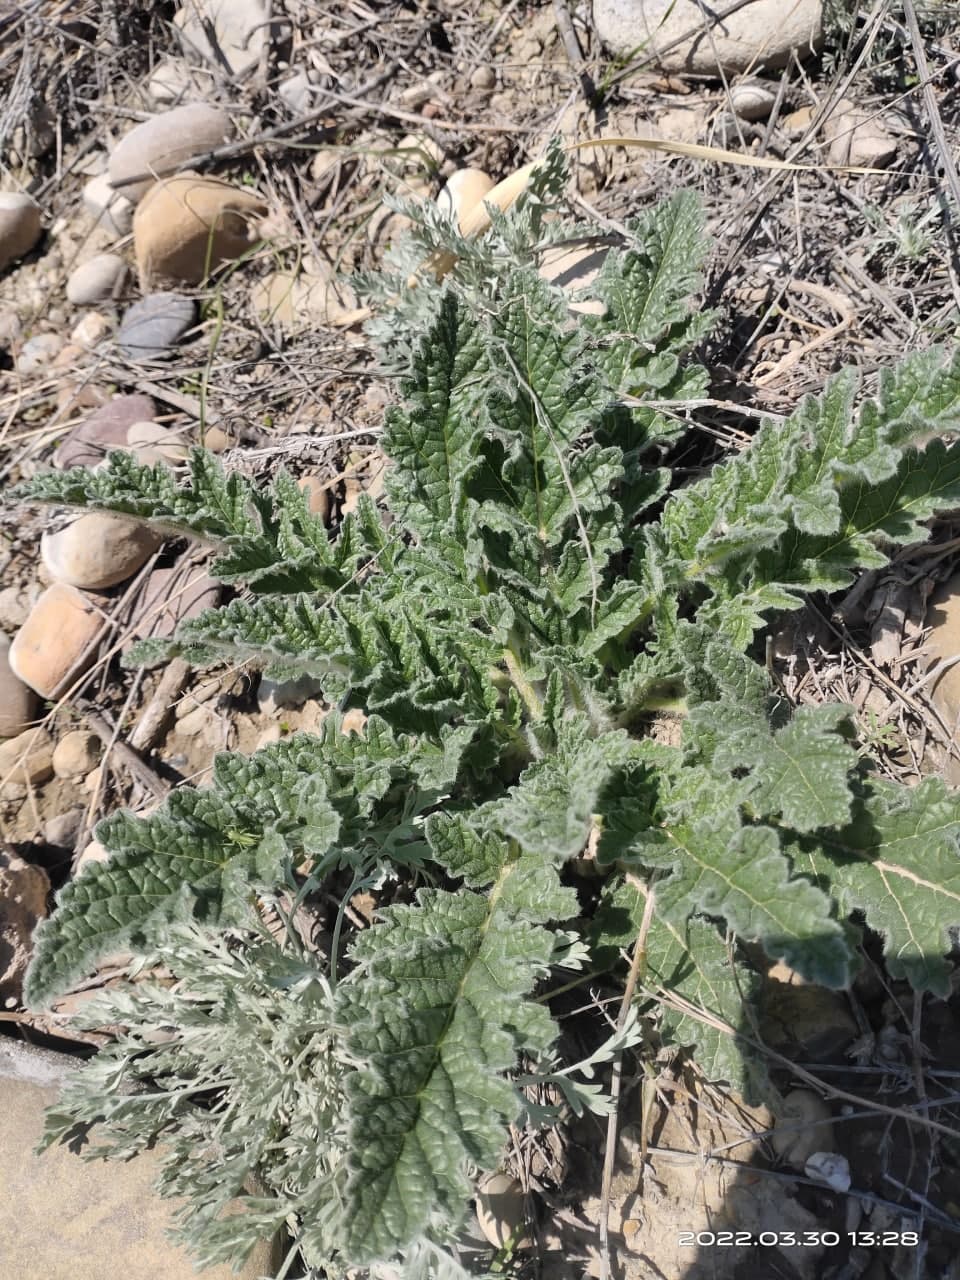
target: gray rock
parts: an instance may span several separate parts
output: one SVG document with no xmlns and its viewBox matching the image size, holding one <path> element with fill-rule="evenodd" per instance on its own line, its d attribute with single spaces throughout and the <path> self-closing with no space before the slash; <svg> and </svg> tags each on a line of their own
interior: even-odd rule
<svg viewBox="0 0 960 1280">
<path fill-rule="evenodd" d="M 268 46 L 277 35 L 277 23 L 271 23 L 271 7 L 266 0 L 188 0 L 174 17 L 174 23 L 179 28 L 181 45 L 185 54 L 207 63 L 221 73 L 228 68 L 231 75 L 245 78 L 257 69 Z"/>
<path fill-rule="evenodd" d="M 127 270 L 124 260 L 117 254 L 105 253 L 96 255 L 75 268 L 68 279 L 66 290 L 68 300 L 74 305 L 93 305 L 103 300 L 115 297 L 125 278 Z"/>
<path fill-rule="evenodd" d="M 776 92 L 769 86 L 757 81 L 748 81 L 730 88 L 730 99 L 735 114 L 741 118 L 750 121 L 756 121 L 768 118 L 776 100 Z"/>
<path fill-rule="evenodd" d="M 43 730 L 29 729 L 20 734 L 0 742 L 0 799 L 23 799 L 31 789 L 40 786 L 52 777 L 52 741 Z"/>
<path fill-rule="evenodd" d="M 56 848 L 73 850 L 84 818 L 85 809 L 81 808 L 75 808 L 48 819 L 44 825 L 43 834 L 45 843 Z"/>
<path fill-rule="evenodd" d="M 28 863 L 11 851 L 0 848 L 0 1000 L 19 1002 L 23 978 L 30 958 L 33 929 L 46 914 L 46 906 L 50 885 L 47 875 L 41 868 Z M 4 1151 L 8 1150 L 9 1134 L 5 1132 Z M 0 1248 L 0 1257 L 6 1259 L 10 1256 Z M 0 1179 L 6 1196 L 7 1181 Z M 4 1115 L 5 1129 L 8 1117 Z"/>
<path fill-rule="evenodd" d="M 193 300 L 174 293 L 162 292 L 149 295 L 130 307 L 123 317 L 116 340 L 122 351 L 132 359 L 144 360 L 167 357 L 174 346 L 195 321 L 196 305 Z"/>
<path fill-rule="evenodd" d="M 84 186 L 82 197 L 85 209 L 96 225 L 111 234 L 117 236 L 125 235 L 131 230 L 133 211 L 133 202 L 113 187 L 107 173 L 102 173 L 91 178 Z"/>
<path fill-rule="evenodd" d="M 28 587 L 20 586 L 11 586 L 0 590 L 0 631 L 12 632 L 21 626 L 26 619 L 41 590 L 37 583 Z"/>
<path fill-rule="evenodd" d="M 4 1117 L 4 1139 L 0 1147 L 0 1252 L 7 1276 L 53 1280 L 198 1280 L 190 1255 L 167 1239 L 181 1201 L 160 1199 L 153 1189 L 159 1171 L 157 1154 L 147 1151 L 128 1161 L 84 1161 L 73 1144 L 56 1145 L 39 1157 L 34 1153 L 43 1131 L 44 1110 L 56 1102 L 61 1088 L 77 1069 L 77 1060 L 2 1037 L 0 1041 L 0 1112 Z M 257 1246 L 239 1274 L 241 1280 L 274 1273 L 276 1263 L 268 1241 Z M 202 1271 L 203 1280 L 239 1280 L 225 1264 Z M 99 1140 L 95 1132 L 84 1143 Z"/>
<path fill-rule="evenodd" d="M 667 72 L 712 75 L 735 74 L 761 67 L 783 67 L 794 52 L 801 57 L 817 48 L 823 36 L 822 0 L 755 0 L 708 29 L 703 14 L 713 11 L 713 6 L 704 6 L 697 0 L 593 0 L 593 20 L 602 42 L 615 54 L 628 55 L 639 49 L 645 57 L 659 52 L 658 65 Z M 675 48 L 667 47 L 690 33 L 695 33 Z"/>
<path fill-rule="evenodd" d="M 130 200 L 137 201 L 156 180 L 152 177 L 139 181 L 129 181 L 137 175 L 146 173 L 167 176 L 185 161 L 219 147 L 234 134 L 230 118 L 218 108 L 196 102 L 180 106 L 152 117 L 137 125 L 121 139 L 110 156 L 108 174 L 111 185 Z"/>
<path fill-rule="evenodd" d="M 313 96 L 316 90 L 311 77 L 311 73 L 303 69 L 299 69 L 279 85 L 278 91 L 280 96 L 290 110 L 295 116 L 303 114 L 310 110 L 313 102 Z"/>
<path fill-rule="evenodd" d="M 9 660 L 10 639 L 6 636 L 0 634 L 0 738 L 12 738 L 24 732 L 36 717 L 38 703 L 35 692 L 22 682 L 10 667 Z"/>
<path fill-rule="evenodd" d="M 160 60 L 153 70 L 146 84 L 146 90 L 149 97 L 159 105 L 168 105 L 179 101 L 190 90 L 190 78 L 185 68 L 179 60 L 167 58 Z"/>
<path fill-rule="evenodd" d="M 40 209 L 34 200 L 25 194 L 12 192 L 0 192 L 0 271 L 30 251 L 40 238 L 42 230 Z"/>
<path fill-rule="evenodd" d="M 221 585 L 193 565 L 185 573 L 180 566 L 170 568 L 157 568 L 152 571 L 144 588 L 139 616 L 135 623 L 136 634 L 143 637 L 169 638 L 181 622 L 197 617 L 206 610 L 218 606 Z"/>
<path fill-rule="evenodd" d="M 64 344 L 61 337 L 52 333 L 41 333 L 27 340 L 16 357 L 16 369 L 19 374 L 26 375 L 36 373 L 50 365 L 60 352 Z"/>
<path fill-rule="evenodd" d="M 110 450 L 126 447 L 129 427 L 137 422 L 153 419 L 156 407 L 150 397 L 140 394 L 116 397 L 92 413 L 90 417 L 69 432 L 53 456 L 54 466 L 61 468 L 82 466 L 94 467 L 103 461 Z"/>
</svg>

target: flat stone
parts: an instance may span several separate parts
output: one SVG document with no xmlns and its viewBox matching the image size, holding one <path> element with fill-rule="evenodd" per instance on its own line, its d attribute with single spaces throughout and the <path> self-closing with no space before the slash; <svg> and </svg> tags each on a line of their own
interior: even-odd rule
<svg viewBox="0 0 960 1280">
<path fill-rule="evenodd" d="M 174 24 L 179 29 L 181 45 L 185 54 L 205 62 L 222 74 L 226 67 L 232 76 L 247 77 L 258 68 L 277 30 L 276 24 L 271 24 L 271 7 L 267 0 L 190 0 L 174 15 Z"/>
<path fill-rule="evenodd" d="M 159 1171 L 157 1155 L 147 1151 L 127 1161 L 84 1161 L 71 1146 L 57 1145 L 40 1156 L 33 1154 L 42 1134 L 44 1110 L 56 1102 L 61 1088 L 77 1069 L 78 1060 L 4 1038 L 0 1046 L 0 1112 L 4 1117 L 4 1140 L 0 1147 L 0 1252 L 7 1274 L 20 1280 L 155 1280 L 199 1280 L 190 1255 L 166 1237 L 182 1201 L 161 1199 L 152 1188 Z M 260 1244 L 239 1273 L 239 1280 L 251 1280 L 274 1272 L 276 1264 L 269 1242 Z M 237 1276 L 224 1264 L 202 1271 L 203 1280 L 237 1280 Z"/>
<path fill-rule="evenodd" d="M 832 164 L 874 168 L 885 168 L 895 159 L 897 152 L 897 141 L 886 130 L 873 113 L 856 107 L 850 100 L 843 99 L 825 122 L 822 130 L 824 138 L 829 144 L 829 159 Z"/>
<path fill-rule="evenodd" d="M 15 674 L 43 698 L 52 700 L 60 695 L 93 660 L 95 643 L 104 626 L 104 617 L 95 600 L 73 587 L 63 583 L 55 583 L 42 593 L 14 639 L 9 652 L 10 665 Z"/>
<path fill-rule="evenodd" d="M 104 300 L 116 297 L 127 273 L 127 267 L 122 257 L 112 253 L 102 253 L 94 256 L 75 268 L 68 279 L 66 290 L 68 300 L 74 305 L 92 305 Z"/>
<path fill-rule="evenodd" d="M 218 108 L 200 103 L 190 103 L 154 116 L 137 125 L 121 139 L 110 155 L 108 175 L 113 188 L 134 202 L 139 201 L 159 177 L 167 176 L 186 161 L 215 149 L 233 137 L 233 127 L 228 115 Z M 140 174 L 154 175 L 139 181 L 128 181 Z"/>
<path fill-rule="evenodd" d="M 596 280 L 603 266 L 608 250 L 607 246 L 570 248 L 560 245 L 546 249 L 541 258 L 539 274 L 543 279 L 570 294 L 589 288 Z M 581 313 L 603 315 L 606 308 L 601 299 L 588 297 L 570 302 L 570 310 Z"/>
<path fill-rule="evenodd" d="M 126 447 L 128 429 L 136 422 L 152 419 L 155 412 L 154 402 L 146 395 L 134 394 L 115 397 L 93 413 L 82 423 L 70 431 L 54 454 L 53 459 L 54 465 L 59 468 L 82 466 L 94 467 L 104 461 L 109 451 Z"/>
<path fill-rule="evenodd" d="M 46 916 L 50 882 L 43 869 L 26 862 L 11 850 L 0 848 L 0 1002 L 20 1001 L 23 980 L 30 958 L 33 931 L 39 920 Z M 4 1152 L 10 1151 L 6 1112 L 0 1111 L 4 1116 L 5 1135 L 2 1147 Z M 0 1205 L 6 1201 L 8 1189 L 5 1180 L 0 1176 L 0 1185 L 5 1190 Z M 0 1257 L 10 1257 L 0 1246 Z M 5 1157 L 0 1153 L 0 1165 Z"/>
<path fill-rule="evenodd" d="M 185 174 L 156 183 L 139 203 L 133 222 L 135 254 L 142 287 L 165 281 L 199 284 L 221 263 L 239 258 L 258 241 L 257 220 L 267 212 L 267 205 L 253 193 L 216 178 L 207 178 L 194 174 Z"/>
<path fill-rule="evenodd" d="M 37 700 L 35 692 L 22 682 L 12 670 L 9 661 L 10 639 L 4 635 L 0 637 L 0 738 L 13 738 L 27 729 L 37 714 Z"/>
<path fill-rule="evenodd" d="M 100 739 L 90 731 L 75 730 L 67 733 L 56 745 L 53 752 L 52 763 L 55 776 L 66 779 L 82 776 L 98 765 L 102 751 Z"/>
<path fill-rule="evenodd" d="M 104 590 L 126 580 L 141 567 L 162 542 L 162 537 L 144 524 L 96 512 L 81 516 L 59 532 L 43 534 L 40 545 L 41 559 L 54 581 L 89 590 Z"/>
<path fill-rule="evenodd" d="M 258 691 L 258 705 L 261 713 L 272 716 L 282 709 L 302 706 L 308 699 L 322 692 L 322 683 L 316 678 L 305 675 L 294 679 L 278 681 L 262 677 Z"/>
<path fill-rule="evenodd" d="M 93 177 L 84 185 L 82 196 L 84 208 L 97 227 L 114 236 L 122 236 L 127 234 L 131 228 L 134 205 L 132 201 L 113 187 L 108 174 L 104 172 Z"/>
<path fill-rule="evenodd" d="M 136 624 L 136 634 L 141 637 L 169 638 L 179 624 L 217 606 L 221 591 L 220 584 L 193 565 L 185 572 L 179 567 L 170 568 L 157 568 L 152 571 L 147 581 L 139 607 L 140 611 Z"/>
<path fill-rule="evenodd" d="M 313 273 L 305 270 L 298 274 L 280 271 L 267 276 L 252 288 L 250 296 L 253 307 L 265 322 L 274 323 L 291 332 L 297 332 L 321 324 L 333 324 L 342 321 L 355 311 L 357 303 L 356 295 L 346 282 L 335 279 L 328 273 Z"/>
<path fill-rule="evenodd" d="M 641 47 L 645 57 L 659 53 L 658 65 L 667 72 L 709 75 L 736 74 L 762 67 L 783 68 L 795 52 L 800 58 L 817 50 L 823 35 L 822 0 L 756 0 L 709 28 L 703 14 L 712 10 L 695 0 L 593 0 L 593 21 L 602 42 L 613 54 L 628 55 Z M 692 32 L 697 33 L 674 48 L 668 46 Z"/>
<path fill-rule="evenodd" d="M 40 208 L 32 198 L 25 194 L 13 192 L 0 192 L 0 271 L 29 252 L 36 244 L 42 234 L 41 213 Z"/>
<path fill-rule="evenodd" d="M 132 359 L 145 360 L 160 358 L 170 355 L 173 347 L 194 323 L 196 316 L 196 305 L 193 300 L 174 293 L 153 293 L 134 304 L 124 315 L 117 336 L 117 342 L 122 351 Z"/>
</svg>

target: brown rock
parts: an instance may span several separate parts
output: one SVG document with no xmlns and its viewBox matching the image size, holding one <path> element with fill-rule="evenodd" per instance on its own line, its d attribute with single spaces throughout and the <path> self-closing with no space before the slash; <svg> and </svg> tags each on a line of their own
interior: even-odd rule
<svg viewBox="0 0 960 1280">
<path fill-rule="evenodd" d="M 229 117 L 217 107 L 195 103 L 184 105 L 154 116 L 137 125 L 123 137 L 109 157 L 108 176 L 113 188 L 132 201 L 140 200 L 154 183 L 154 177 L 134 182 L 126 181 L 138 174 L 153 174 L 161 178 L 169 175 L 173 169 L 194 157 L 219 147 L 234 134 Z"/>
<path fill-rule="evenodd" d="M 6 636 L 0 635 L 0 738 L 13 738 L 25 731 L 35 717 L 37 710 L 37 701 L 35 692 L 22 682 L 11 669 L 9 661 L 10 640 Z"/>
<path fill-rule="evenodd" d="M 55 467 L 66 468 L 80 465 L 93 467 L 103 461 L 110 449 L 126 448 L 128 428 L 136 422 L 152 419 L 155 412 L 153 401 L 147 396 L 136 394 L 116 397 L 70 431 L 54 454 L 53 460 Z"/>
<path fill-rule="evenodd" d="M 40 785 L 52 776 L 52 742 L 46 733 L 39 729 L 29 729 L 13 738 L 7 739 L 0 744 L 0 797 L 7 799 L 23 799 L 30 789 Z"/>
<path fill-rule="evenodd" d="M 325 522 L 328 518 L 330 505 L 329 492 L 326 482 L 318 475 L 308 474 L 300 478 L 297 482 L 298 486 L 307 496 L 307 503 L 309 511 Z"/>
<path fill-rule="evenodd" d="M 833 164 L 875 168 L 885 168 L 894 160 L 897 150 L 897 142 L 883 127 L 873 113 L 858 108 L 849 100 L 843 98 L 823 126 L 823 137 L 829 144 L 829 159 Z"/>
<path fill-rule="evenodd" d="M 835 1148 L 831 1109 L 822 1097 L 808 1090 L 794 1089 L 785 1096 L 771 1144 L 776 1154 L 794 1168 L 802 1170 L 810 1156 L 816 1152 L 832 1152 Z"/>
<path fill-rule="evenodd" d="M 17 676 L 45 699 L 57 698 L 93 659 L 93 647 L 104 625 L 103 616 L 94 599 L 73 587 L 63 583 L 55 583 L 41 595 L 12 643 L 9 654 L 10 666 Z"/>
<path fill-rule="evenodd" d="M 4 1139 L 0 1147 L 0 1255 L 4 1260 L 4 1272 L 13 1280 L 188 1280 L 198 1280 L 191 1255 L 168 1239 L 175 1214 L 185 1207 L 182 1201 L 161 1199 L 153 1189 L 159 1173 L 157 1153 L 146 1151 L 127 1161 L 84 1161 L 73 1143 L 55 1145 L 39 1157 L 35 1151 L 43 1133 L 44 1110 L 57 1102 L 60 1090 L 77 1068 L 76 1059 L 3 1038 L 0 1048 L 0 1113 L 4 1118 Z M 274 1273 L 278 1263 L 268 1242 L 258 1243 L 237 1276 L 225 1263 L 203 1271 L 203 1280 L 250 1280 Z M 103 1141 L 104 1135 L 94 1132 L 84 1143 Z"/>
<path fill-rule="evenodd" d="M 42 869 L 26 862 L 11 850 L 0 849 L 0 1001 L 20 1001 L 23 978 L 30 959 L 32 934 L 36 924 L 47 915 L 47 898 L 50 891 L 49 879 Z M 6 1135 L 4 1147 L 10 1138 Z M 4 1183 L 5 1196 L 8 1189 Z"/>
<path fill-rule="evenodd" d="M 220 596 L 220 585 L 195 566 L 182 567 L 176 566 L 172 568 L 159 568 L 152 571 L 144 588 L 136 630 L 138 636 L 166 638 L 172 635 L 180 622 L 197 617 L 206 610 L 217 607 Z"/>
<path fill-rule="evenodd" d="M 189 450 L 178 435 L 174 434 L 168 427 L 153 421 L 133 423 L 127 432 L 127 442 L 137 461 L 145 465 L 153 465 L 158 462 L 162 462 L 173 465 L 182 461 L 189 456 Z"/>
<path fill-rule="evenodd" d="M 134 216 L 134 246 L 142 287 L 147 288 L 159 280 L 199 284 L 220 263 L 240 257 L 258 240 L 254 220 L 266 213 L 266 205 L 258 196 L 218 179 L 185 174 L 155 184 L 141 201 Z"/>
<path fill-rule="evenodd" d="M 455 171 L 447 180 L 437 197 L 437 205 L 445 213 L 456 216 L 457 223 L 461 230 L 467 216 L 496 185 L 493 179 L 482 170 L 475 168 L 466 168 Z"/>
<path fill-rule="evenodd" d="M 103 590 L 124 581 L 139 569 L 162 542 L 162 537 L 149 528 L 132 520 L 92 512 L 82 516 L 60 531 L 42 535 L 40 547 L 42 562 L 54 581 L 90 590 Z"/>
<path fill-rule="evenodd" d="M 251 291 L 251 301 L 254 308 L 266 322 L 276 323 L 294 333 L 318 324 L 334 324 L 350 316 L 356 309 L 357 298 L 348 285 L 320 269 L 314 272 L 276 272 L 258 282 Z"/>
<path fill-rule="evenodd" d="M 28 195 L 12 192 L 0 192 L 0 271 L 30 251 L 40 238 L 42 231 L 40 208 Z"/>
<path fill-rule="evenodd" d="M 476 1211 L 479 1227 L 487 1241 L 499 1250 L 509 1243 L 516 1247 L 523 1247 L 524 1242 L 519 1239 L 522 1234 L 525 1219 L 522 1187 L 517 1179 L 505 1173 L 499 1172 L 483 1178 L 478 1186 L 476 1198 Z"/>
<path fill-rule="evenodd" d="M 57 777 L 67 779 L 82 776 L 98 765 L 101 752 L 100 740 L 95 735 L 87 731 L 77 730 L 68 733 L 59 741 L 54 749 L 52 759 L 53 770 Z"/>
<path fill-rule="evenodd" d="M 608 251 L 606 246 L 594 247 L 587 246 L 573 249 L 558 246 L 545 250 L 538 273 L 544 280 L 570 293 L 589 288 L 595 281 L 603 265 Z M 602 315 L 606 312 L 603 302 L 597 298 L 586 298 L 570 303 L 570 310 L 580 313 Z"/>
<path fill-rule="evenodd" d="M 807 983 L 786 965 L 781 963 L 771 967 L 761 992 L 761 1025 L 764 1042 L 776 1049 L 798 1055 L 806 1060 L 823 1061 L 841 1054 L 859 1033 L 843 993 Z"/>
</svg>

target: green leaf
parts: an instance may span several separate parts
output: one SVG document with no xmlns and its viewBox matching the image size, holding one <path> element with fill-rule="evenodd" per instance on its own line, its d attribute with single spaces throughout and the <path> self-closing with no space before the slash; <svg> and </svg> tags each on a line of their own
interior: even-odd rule
<svg viewBox="0 0 960 1280">
<path fill-rule="evenodd" d="M 796 843 L 795 866 L 811 871 L 838 899 L 844 912 L 863 911 L 869 925 L 883 936 L 885 961 L 892 978 L 907 978 L 918 991 L 928 990 L 944 999 L 951 993 L 951 966 L 943 956 L 953 946 L 950 931 L 960 924 L 960 794 L 947 790 L 940 778 L 926 778 L 915 788 L 899 787 L 871 778 L 848 824 L 838 831 L 823 831 Z"/>
<path fill-rule="evenodd" d="M 350 1144 L 355 1156 L 345 1204 L 342 1250 L 353 1264 L 388 1257 L 428 1228 L 438 1211 L 458 1222 L 470 1189 L 467 1167 L 491 1168 L 496 1164 L 508 1125 L 520 1112 L 520 1098 L 502 1075 L 514 1065 L 517 1051 L 545 1052 L 557 1033 L 546 1008 L 527 999 L 537 979 L 547 973 L 553 948 L 552 935 L 540 926 L 550 918 L 540 906 L 542 889 L 552 909 L 562 902 L 562 919 L 576 913 L 574 895 L 560 889 L 554 871 L 539 859 L 518 858 L 501 842 L 499 873 L 488 894 L 420 890 L 415 906 L 388 908 L 382 922 L 359 937 L 352 951 L 359 968 L 339 989 L 341 1014 L 350 1030 L 349 1049 L 361 1067 L 349 1078 Z"/>
</svg>

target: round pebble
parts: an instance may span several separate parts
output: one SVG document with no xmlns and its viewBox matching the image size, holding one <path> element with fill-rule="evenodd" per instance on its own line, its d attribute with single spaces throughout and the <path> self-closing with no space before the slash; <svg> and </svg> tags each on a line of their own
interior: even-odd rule
<svg viewBox="0 0 960 1280">
<path fill-rule="evenodd" d="M 114 298 L 121 287 L 127 272 L 126 264 L 118 254 L 104 253 L 95 256 L 75 268 L 68 279 L 66 290 L 68 300 L 74 305 L 92 305 L 106 299 Z"/>
<path fill-rule="evenodd" d="M 54 581 L 89 590 L 102 590 L 126 580 L 143 565 L 162 540 L 153 530 L 132 521 L 93 512 L 81 517 L 57 533 L 45 533 L 41 539 L 41 560 Z"/>
<path fill-rule="evenodd" d="M 117 336 L 117 342 L 121 350 L 132 359 L 145 360 L 167 357 L 179 340 L 194 323 L 196 315 L 196 306 L 193 300 L 174 293 L 161 292 L 148 295 L 130 307 L 123 317 Z"/>
<path fill-rule="evenodd" d="M 25 194 L 10 192 L 0 192 L 0 270 L 22 257 L 32 249 L 40 238 L 42 230 L 40 210 L 35 201 Z"/>
<path fill-rule="evenodd" d="M 57 744 L 53 751 L 52 762 L 53 770 L 57 777 L 67 779 L 82 776 L 98 765 L 100 756 L 100 741 L 94 734 L 83 730 L 76 730 L 67 733 Z"/>
</svg>

